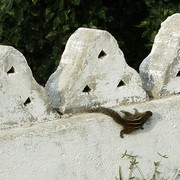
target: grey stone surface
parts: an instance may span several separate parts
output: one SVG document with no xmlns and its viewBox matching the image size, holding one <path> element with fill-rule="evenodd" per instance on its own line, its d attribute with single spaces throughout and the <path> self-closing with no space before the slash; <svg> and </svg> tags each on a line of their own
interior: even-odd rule
<svg viewBox="0 0 180 180">
<path fill-rule="evenodd" d="M 30 69 L 26 61 L 26 60 L 22 54 L 12 47 L 8 46 L 2 46 L 1 44 L 0 49 L 0 128 L 8 128 L 20 126 L 24 125 L 29 126 L 33 124 L 38 121 L 45 121 L 49 115 L 49 119 L 51 115 L 51 109 L 48 96 L 46 92 L 43 87 L 38 84 L 33 77 Z"/>
<path fill-rule="evenodd" d="M 140 75 L 142 79 L 144 89 L 152 96 L 155 97 L 159 97 L 166 96 L 174 94 L 178 94 L 180 91 L 180 74 L 179 76 L 180 70 L 180 14 L 178 13 L 167 18 L 161 25 L 161 27 L 157 35 L 156 35 L 152 49 L 149 55 L 144 60 L 140 66 Z"/>
<path fill-rule="evenodd" d="M 69 39 L 57 70 L 53 73 L 47 82 L 45 87 L 50 97 L 53 108 L 58 108 L 62 113 L 67 112 L 79 111 L 80 109 L 97 106 L 102 106 L 111 107 L 129 103 L 142 102 L 147 100 L 146 92 L 142 88 L 142 83 L 139 74 L 135 70 L 128 66 L 124 58 L 122 51 L 120 50 L 116 41 L 112 35 L 105 31 L 85 28 L 79 28 Z"/>
</svg>

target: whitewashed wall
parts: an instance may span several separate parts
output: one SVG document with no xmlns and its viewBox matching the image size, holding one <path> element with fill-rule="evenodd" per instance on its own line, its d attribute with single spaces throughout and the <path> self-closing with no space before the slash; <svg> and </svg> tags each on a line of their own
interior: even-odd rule
<svg viewBox="0 0 180 180">
<path fill-rule="evenodd" d="M 14 48 L 7 46 L 0 46 L 0 180 L 22 180 L 27 179 L 32 180 L 66 180 L 75 179 L 79 180 L 90 179 L 115 179 L 118 174 L 119 165 L 121 166 L 124 179 L 128 178 L 129 160 L 122 158 L 122 154 L 127 150 L 129 154 L 139 155 L 139 165 L 143 175 L 144 179 L 151 179 L 154 168 L 153 162 L 158 161 L 159 157 L 157 153 L 166 154 L 169 158 L 162 161 L 161 171 L 167 179 L 171 179 L 176 170 L 180 164 L 180 112 L 179 108 L 180 102 L 180 83 L 179 79 L 180 63 L 178 53 L 180 41 L 179 34 L 180 14 L 175 14 L 162 23 L 162 26 L 157 35 L 150 55 L 142 62 L 140 69 L 140 75 L 133 69 L 127 65 L 123 53 L 119 48 L 115 39 L 106 31 L 82 28 L 78 29 L 69 39 L 57 70 L 53 73 L 46 84 L 45 89 L 39 85 L 35 81 L 23 55 Z M 153 112 L 150 125 L 145 124 L 144 129 L 125 136 L 122 140 L 119 135 L 122 126 L 116 124 L 110 117 L 100 114 L 93 114 L 83 113 L 59 116 L 54 109 L 58 110 L 62 113 L 71 113 L 81 111 L 85 108 L 97 106 L 104 106 L 112 108 L 119 112 L 122 110 L 134 112 L 133 108 L 137 108 L 141 112 L 149 110 Z M 136 171 L 136 177 L 141 176 Z"/>
</svg>

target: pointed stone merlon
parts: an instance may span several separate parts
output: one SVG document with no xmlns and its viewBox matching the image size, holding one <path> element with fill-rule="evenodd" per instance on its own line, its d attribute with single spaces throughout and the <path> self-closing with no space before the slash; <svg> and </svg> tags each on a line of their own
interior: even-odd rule
<svg viewBox="0 0 180 180">
<path fill-rule="evenodd" d="M 150 96 L 155 97 L 168 96 L 168 95 L 180 93 L 180 15 L 179 13 L 171 16 L 166 19 L 161 25 L 161 27 L 157 35 L 156 35 L 152 49 L 149 55 L 145 58 L 140 67 L 140 75 L 142 79 L 143 83 L 143 88 L 147 91 Z"/>
<path fill-rule="evenodd" d="M 47 93 L 45 92 L 44 88 L 39 85 L 34 79 L 32 75 L 31 71 L 23 55 L 18 51 L 12 47 L 8 46 L 4 46 L 0 45 L 0 129 L 7 128 L 16 127 L 24 125 L 29 125 L 33 124 L 38 121 L 43 121 L 47 118 L 50 113 L 50 104 Z"/>
<path fill-rule="evenodd" d="M 73 34 L 72 34 L 68 41 L 58 67 L 56 71 L 51 75 L 45 87 L 50 97 L 53 108 L 58 108 L 61 113 L 78 111 L 81 109 L 90 107 L 101 106 L 111 107 L 129 103 L 142 102 L 147 100 L 146 92 L 142 88 L 142 83 L 139 74 L 133 69 L 127 65 L 122 52 L 119 48 L 117 42 L 112 35 L 105 31 L 85 28 L 80 28 Z"/>
</svg>

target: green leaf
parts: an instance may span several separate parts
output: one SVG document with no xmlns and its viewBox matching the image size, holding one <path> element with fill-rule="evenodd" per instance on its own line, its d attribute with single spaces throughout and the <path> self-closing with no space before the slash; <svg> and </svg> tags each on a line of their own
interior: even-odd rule
<svg viewBox="0 0 180 180">
<path fill-rule="evenodd" d="M 69 18 L 68 14 L 70 11 L 71 10 L 67 11 L 64 11 L 64 18 L 66 21 L 70 19 Z"/>
<path fill-rule="evenodd" d="M 38 0 L 32 0 L 33 5 L 36 5 L 37 1 Z"/>
<path fill-rule="evenodd" d="M 155 3 L 155 0 L 145 0 L 145 4 L 149 7 L 153 6 L 151 5 Z"/>
<path fill-rule="evenodd" d="M 12 9 L 7 12 L 8 14 L 9 15 L 13 17 L 15 17 L 15 13 L 14 9 Z"/>
<path fill-rule="evenodd" d="M 160 162 L 154 162 L 154 166 L 156 167 L 160 165 Z"/>
<path fill-rule="evenodd" d="M 104 10 L 100 10 L 98 13 L 98 17 L 101 19 L 106 20 L 106 14 Z"/>
<path fill-rule="evenodd" d="M 60 54 L 60 50 L 59 47 L 54 46 L 53 51 L 53 58 L 55 59 L 59 59 Z"/>
<path fill-rule="evenodd" d="M 59 16 L 58 16 L 54 19 L 53 24 L 53 29 L 55 29 L 61 24 L 61 20 Z"/>
<path fill-rule="evenodd" d="M 23 0 L 13 0 L 17 3 L 15 4 L 18 4 Z"/>
<path fill-rule="evenodd" d="M 63 28 L 64 31 L 68 31 L 70 29 L 69 25 L 64 25 Z"/>
<path fill-rule="evenodd" d="M 47 39 L 51 39 L 50 38 L 57 35 L 57 31 L 52 31 L 48 33 L 45 38 Z"/>
<path fill-rule="evenodd" d="M 60 0 L 59 3 L 59 10 L 63 10 L 64 8 L 64 0 Z"/>
<path fill-rule="evenodd" d="M 48 7 L 45 11 L 44 15 L 47 22 L 52 19 L 55 14 L 55 12 L 54 12 L 49 8 Z"/>
<path fill-rule="evenodd" d="M 146 20 L 143 21 L 138 25 L 135 27 L 147 27 L 150 23 L 150 21 Z"/>
<path fill-rule="evenodd" d="M 77 5 L 81 4 L 80 3 L 80 0 L 73 0 L 72 3 L 72 4 Z"/>
<path fill-rule="evenodd" d="M 16 14 L 14 15 L 16 19 L 16 20 L 18 23 L 19 26 L 24 20 L 24 10 L 22 9 L 18 9 L 18 11 L 14 13 Z"/>
<path fill-rule="evenodd" d="M 35 10 L 31 10 L 31 12 L 32 16 L 36 16 L 35 17 L 39 16 L 40 12 L 41 11 Z"/>
<path fill-rule="evenodd" d="M 155 37 L 157 33 L 157 31 L 152 31 L 150 37 L 149 38 L 151 42 L 153 42 Z"/>
<path fill-rule="evenodd" d="M 7 13 L 7 11 L 9 11 L 12 7 L 14 0 L 1 0 L 0 5 L 0 10 L 5 13 Z"/>
</svg>

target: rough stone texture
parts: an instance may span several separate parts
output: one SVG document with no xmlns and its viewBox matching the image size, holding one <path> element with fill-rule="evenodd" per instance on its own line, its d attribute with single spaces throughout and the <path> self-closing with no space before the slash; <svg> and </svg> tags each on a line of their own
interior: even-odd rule
<svg viewBox="0 0 180 180">
<path fill-rule="evenodd" d="M 154 162 L 162 161 L 158 171 L 162 172 L 163 179 L 167 179 L 172 180 L 175 173 L 180 163 L 180 124 L 179 117 L 180 111 L 179 107 L 180 101 L 180 95 L 175 95 L 168 98 L 160 99 L 134 105 L 122 106 L 115 109 L 118 111 L 123 110 L 133 112 L 133 108 L 136 108 L 140 111 L 151 110 L 153 113 L 150 124 L 144 124 L 144 130 L 139 130 L 129 135 L 125 135 L 124 140 L 119 137 L 121 126 L 117 125 L 110 117 L 100 114 L 81 114 L 75 115 L 67 119 L 61 119 L 54 121 L 40 123 L 28 128 L 13 128 L 5 131 L 0 131 L 0 179 L 5 180 L 93 180 L 112 180 L 118 177 L 119 166 L 121 166 L 123 175 L 123 179 L 127 180 L 129 172 L 129 159 L 125 158 L 122 159 L 122 155 L 126 150 L 130 154 L 139 156 L 137 160 L 139 162 L 138 166 L 144 178 L 140 177 L 139 179 L 143 179 L 150 180 L 154 171 Z M 169 156 L 166 159 L 161 158 L 158 153 Z M 134 176 L 139 177 L 140 175 L 136 168 Z"/>
<path fill-rule="evenodd" d="M 180 71 L 180 15 L 179 13 L 171 16 L 166 19 L 161 25 L 161 27 L 157 35 L 156 35 L 154 43 L 151 52 L 148 56 L 142 63 L 140 67 L 140 75 L 142 79 L 144 89 L 149 92 L 148 93 L 154 97 L 166 96 L 171 94 L 175 94 L 180 92 L 180 79 L 179 75 Z"/>
<path fill-rule="evenodd" d="M 58 108 L 62 113 L 67 112 L 79 111 L 79 110 L 84 108 L 102 105 L 108 107 L 116 106 L 121 104 L 146 101 L 147 97 L 146 92 L 142 88 L 141 80 L 139 74 L 126 64 L 122 51 L 120 50 L 116 41 L 107 31 L 83 28 L 79 28 L 69 39 L 57 70 L 50 77 L 45 87 L 51 99 L 53 108 Z"/>
<path fill-rule="evenodd" d="M 43 87 L 42 87 L 35 81 L 33 77 L 30 69 L 23 55 L 12 47 L 8 46 L 2 46 L 1 44 L 0 49 L 0 128 L 7 128 L 24 125 L 28 126 L 38 121 L 42 121 L 49 117 L 50 113 L 50 105 L 48 97 Z"/>
</svg>

